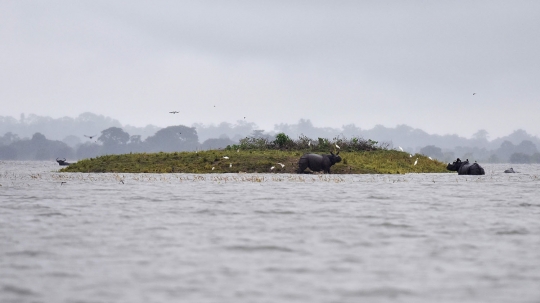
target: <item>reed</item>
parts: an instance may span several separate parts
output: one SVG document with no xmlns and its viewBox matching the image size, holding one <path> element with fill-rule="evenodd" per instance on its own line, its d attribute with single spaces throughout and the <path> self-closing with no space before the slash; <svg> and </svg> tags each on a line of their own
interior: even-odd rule
<svg viewBox="0 0 540 303">
<path fill-rule="evenodd" d="M 154 153 L 134 153 L 119 155 L 108 155 L 82 160 L 60 170 L 60 172 L 71 172 L 94 173 L 100 172 L 119 173 L 193 173 L 197 174 L 216 173 L 296 173 L 298 159 L 308 150 L 230 150 L 215 150 L 194 152 Z M 339 154 L 343 160 L 331 168 L 332 174 L 394 174 L 417 173 L 438 173 L 447 172 L 445 163 L 430 159 L 425 156 L 417 154 L 410 157 L 408 153 L 392 150 L 379 149 L 370 151 L 343 151 Z M 418 164 L 413 164 L 418 157 Z M 276 163 L 283 163 L 284 167 Z"/>
</svg>

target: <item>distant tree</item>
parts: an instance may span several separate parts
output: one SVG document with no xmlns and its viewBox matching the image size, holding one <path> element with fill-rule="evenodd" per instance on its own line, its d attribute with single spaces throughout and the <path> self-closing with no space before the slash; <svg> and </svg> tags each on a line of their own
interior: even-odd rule
<svg viewBox="0 0 540 303">
<path fill-rule="evenodd" d="M 532 162 L 529 160 L 531 160 L 529 155 L 522 153 L 513 153 L 510 157 L 510 163 L 526 164 Z"/>
<path fill-rule="evenodd" d="M 540 153 L 537 152 L 530 156 L 530 159 L 531 163 L 540 163 Z"/>
<path fill-rule="evenodd" d="M 161 151 L 165 152 L 184 151 L 192 151 L 197 149 L 199 145 L 197 133 L 195 128 L 181 125 L 176 126 L 171 126 L 160 130 L 153 136 L 148 137 L 144 142 L 146 146 L 145 149 L 152 152 L 157 152 Z"/>
<path fill-rule="evenodd" d="M 125 144 L 129 141 L 130 137 L 128 133 L 123 131 L 121 128 L 115 127 L 110 127 L 110 128 L 103 130 L 101 136 L 97 140 L 103 142 L 104 147 L 105 146 L 111 146 Z"/>
<path fill-rule="evenodd" d="M 444 159 L 444 155 L 443 154 L 441 148 L 437 147 L 433 145 L 428 145 L 421 149 L 420 148 L 420 153 L 424 155 L 432 157 L 437 159 L 442 160 Z"/>
<path fill-rule="evenodd" d="M 17 152 L 15 148 L 11 146 L 5 145 L 0 145 L 0 160 L 16 160 L 17 158 Z"/>
<path fill-rule="evenodd" d="M 472 136 L 472 137 L 477 140 L 482 140 L 487 141 L 489 137 L 488 132 L 486 130 L 482 129 L 478 131 Z"/>
<path fill-rule="evenodd" d="M 9 145 L 14 142 L 20 140 L 19 136 L 10 132 L 8 132 L 3 135 L 5 136 L 0 137 L 0 145 Z"/>
<path fill-rule="evenodd" d="M 495 153 L 499 158 L 500 160 L 504 162 L 509 161 L 510 156 L 515 152 L 515 145 L 509 141 L 503 141 L 501 145 L 495 152 Z"/>
<path fill-rule="evenodd" d="M 115 127 L 111 127 L 102 131 L 101 135 L 98 139 L 98 141 L 103 142 L 102 153 L 107 154 L 116 154 L 125 153 L 127 149 L 125 144 L 130 140 L 130 135 L 126 132 L 124 132 L 121 128 Z"/>
<path fill-rule="evenodd" d="M 528 154 L 526 155 L 531 155 L 538 152 L 538 150 L 536 146 L 532 141 L 528 140 L 525 140 L 523 141 L 515 147 L 515 151 L 521 153 Z"/>
</svg>

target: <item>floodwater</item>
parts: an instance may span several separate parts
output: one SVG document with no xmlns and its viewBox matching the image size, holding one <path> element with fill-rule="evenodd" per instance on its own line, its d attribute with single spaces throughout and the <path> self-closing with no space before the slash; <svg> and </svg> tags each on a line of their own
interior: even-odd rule
<svg viewBox="0 0 540 303">
<path fill-rule="evenodd" d="M 503 174 L 511 165 L 484 165 L 486 176 L 459 176 L 455 174 L 359 175 L 218 174 L 100 174 L 58 173 L 59 165 L 47 162 L 0 162 L 0 302 L 342 302 L 540 302 L 540 165 L 512 165 L 517 174 Z"/>
</svg>

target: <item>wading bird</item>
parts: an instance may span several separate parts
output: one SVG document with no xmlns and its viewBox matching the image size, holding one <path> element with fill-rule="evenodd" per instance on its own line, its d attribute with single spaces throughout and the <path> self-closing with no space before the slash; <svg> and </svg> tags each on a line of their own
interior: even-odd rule
<svg viewBox="0 0 540 303">
<path fill-rule="evenodd" d="M 400 146 L 397 147 L 401 150 L 400 151 L 404 152 L 403 151 L 403 148 Z"/>
<path fill-rule="evenodd" d="M 417 165 L 418 161 L 418 159 L 417 157 L 414 163 L 414 165 Z"/>
<path fill-rule="evenodd" d="M 227 156 L 222 157 L 225 159 L 229 159 L 229 157 Z"/>
</svg>

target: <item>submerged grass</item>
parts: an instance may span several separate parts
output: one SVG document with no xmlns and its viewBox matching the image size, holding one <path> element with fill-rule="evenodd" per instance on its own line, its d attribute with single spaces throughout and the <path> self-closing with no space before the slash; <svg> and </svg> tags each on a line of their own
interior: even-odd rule
<svg viewBox="0 0 540 303">
<path fill-rule="evenodd" d="M 60 172 L 84 172 L 143 173 L 236 173 L 240 172 L 253 173 L 296 173 L 298 158 L 308 151 L 256 150 L 211 150 L 209 151 L 163 153 L 134 153 L 119 155 L 108 155 L 82 160 L 60 170 Z M 407 153 L 393 150 L 375 150 L 365 151 L 341 152 L 342 161 L 331 167 L 332 174 L 394 174 L 417 173 L 438 173 L 447 172 L 445 163 L 430 159 L 423 155 L 417 154 L 412 157 Z M 284 164 L 283 168 L 278 162 Z M 414 165 L 416 158 L 418 163 Z"/>
</svg>

